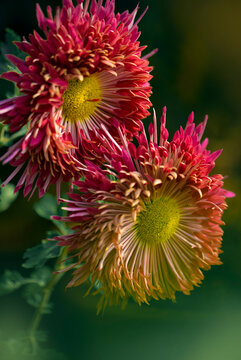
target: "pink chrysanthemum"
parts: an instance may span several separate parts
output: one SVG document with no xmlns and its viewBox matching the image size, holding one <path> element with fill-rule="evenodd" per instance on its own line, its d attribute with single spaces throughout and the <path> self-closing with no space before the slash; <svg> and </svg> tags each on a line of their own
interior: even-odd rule
<svg viewBox="0 0 241 360">
<path fill-rule="evenodd" d="M 126 135 L 129 139 L 139 130 L 140 120 L 147 116 L 150 105 L 149 97 L 151 92 L 149 81 L 151 68 L 147 59 L 151 54 L 141 58 L 145 46 L 140 47 L 138 40 L 138 24 L 143 15 L 135 22 L 138 6 L 132 13 L 126 12 L 115 15 L 114 10 L 115 4 L 114 0 L 107 0 L 103 7 L 101 0 L 92 2 L 88 13 L 89 0 L 78 0 L 78 6 L 74 6 L 71 0 L 64 0 L 62 9 L 58 8 L 54 18 L 50 7 L 47 8 L 48 16 L 44 16 L 37 4 L 37 16 L 39 26 L 44 33 L 44 39 L 36 32 L 26 40 L 16 43 L 19 49 L 27 54 L 25 61 L 8 54 L 8 59 L 19 69 L 19 73 L 13 71 L 2 74 L 2 78 L 15 82 L 22 95 L 8 100 L 0 101 L 0 120 L 10 125 L 10 132 L 16 132 L 27 124 L 27 132 L 1 159 L 5 163 L 9 163 L 16 168 L 3 185 L 10 181 L 21 169 L 23 173 L 16 187 L 16 191 L 24 185 L 24 195 L 28 194 L 32 188 L 38 187 L 41 197 L 50 183 L 57 183 L 58 189 L 62 181 L 68 181 L 72 178 L 78 179 L 79 165 L 82 161 L 85 142 L 91 140 L 93 133 L 100 131 L 100 125 L 104 124 L 118 141 L 118 133 L 114 125 L 116 120 L 123 126 Z"/>
<path fill-rule="evenodd" d="M 55 218 L 74 225 L 74 234 L 58 237 L 59 245 L 69 247 L 69 252 L 74 254 L 76 261 L 71 267 L 78 266 L 74 271 L 72 280 L 67 286 L 77 286 L 87 280 L 91 273 L 91 288 L 97 284 L 102 296 L 100 306 L 125 301 L 131 297 L 140 304 L 144 302 L 148 303 L 151 298 L 174 299 L 177 290 L 187 294 L 204 279 L 201 269 L 208 270 L 211 265 L 221 264 L 219 257 L 223 231 L 220 226 L 224 224 L 221 218 L 223 211 L 226 207 L 225 198 L 234 194 L 223 189 L 222 175 L 209 175 L 221 150 L 211 153 L 206 148 L 208 141 L 200 142 L 206 125 L 206 120 L 195 128 L 193 112 L 189 117 L 186 128 L 176 132 L 172 140 L 168 142 L 168 132 L 165 126 L 166 110 L 164 107 L 160 130 L 160 139 L 158 143 L 156 117 L 149 127 L 150 141 L 148 141 L 143 127 L 137 139 L 139 143 L 137 147 L 123 136 L 120 130 L 123 145 L 119 146 L 109 135 L 109 142 L 105 142 L 100 150 L 105 155 L 105 167 L 102 169 L 90 162 L 86 161 L 86 173 L 84 182 L 75 182 L 81 194 L 71 193 L 65 209 L 69 212 L 68 216 Z"/>
</svg>

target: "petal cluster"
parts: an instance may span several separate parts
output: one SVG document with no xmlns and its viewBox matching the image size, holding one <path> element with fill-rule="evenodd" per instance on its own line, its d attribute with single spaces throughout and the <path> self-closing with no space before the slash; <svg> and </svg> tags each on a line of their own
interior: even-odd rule
<svg viewBox="0 0 241 360">
<path fill-rule="evenodd" d="M 127 140 L 120 127 L 118 132 L 123 143 L 119 146 L 105 128 L 107 140 L 100 148 L 95 147 L 94 152 L 101 151 L 105 159 L 104 166 L 100 167 L 90 161 L 86 161 L 85 179 L 74 183 L 78 190 L 69 194 L 70 200 L 66 200 L 67 217 L 54 217 L 69 224 L 75 229 L 73 234 L 56 238 L 61 246 L 68 247 L 70 253 L 76 260 L 72 266 L 76 268 L 73 272 L 73 278 L 67 286 L 77 286 L 90 279 L 90 287 L 101 293 L 100 308 L 108 304 L 124 303 L 131 297 L 140 304 L 149 302 L 151 298 L 174 298 L 178 290 L 188 295 L 195 285 L 200 284 L 203 278 L 202 270 L 208 270 L 210 266 L 220 264 L 221 245 L 223 232 L 220 226 L 224 224 L 221 218 L 226 205 L 225 198 L 234 195 L 223 188 L 223 175 L 210 175 L 210 171 L 214 168 L 216 158 L 221 154 L 220 150 L 211 153 L 207 148 L 208 139 L 201 140 L 207 120 L 195 127 L 193 112 L 189 117 L 186 127 L 176 132 L 172 140 L 168 141 L 168 132 L 166 128 L 166 110 L 164 107 L 160 125 L 157 126 L 155 114 L 148 130 L 149 136 L 147 137 L 143 126 L 137 137 L 137 146 Z"/>
<path fill-rule="evenodd" d="M 16 132 L 24 126 L 28 126 L 26 133 L 2 158 L 3 163 L 9 163 L 16 168 L 5 184 L 21 170 L 22 175 L 17 185 L 16 190 L 24 186 L 24 196 L 37 187 L 41 197 L 50 183 L 57 183 L 58 189 L 62 181 L 69 181 L 73 178 L 77 179 L 84 154 L 85 143 L 90 141 L 96 132 L 100 131 L 103 123 L 119 142 L 119 136 L 115 126 L 116 119 L 120 123 L 127 137 L 131 139 L 140 127 L 140 120 L 147 116 L 150 105 L 149 97 L 152 91 L 149 82 L 151 69 L 147 57 L 141 57 L 145 46 L 140 46 L 138 24 L 143 15 L 135 21 L 138 8 L 133 11 L 115 14 L 115 1 L 107 0 L 103 6 L 102 1 L 79 0 L 75 7 L 71 0 L 63 0 L 63 8 L 58 8 L 54 17 L 48 5 L 46 18 L 38 5 L 37 8 L 38 24 L 44 35 L 40 36 L 36 31 L 26 40 L 15 43 L 26 55 L 25 61 L 9 54 L 8 59 L 18 68 L 18 72 L 12 71 L 2 74 L 2 78 L 15 82 L 22 95 L 8 100 L 0 101 L 0 120 L 9 125 L 11 132 Z M 71 110 L 72 99 L 67 105 L 68 109 L 65 112 L 64 95 L 74 80 L 84 84 L 85 79 L 93 77 L 97 79 L 100 88 L 98 100 L 94 95 L 82 96 L 87 105 L 84 112 Z M 71 120 L 66 114 L 83 114 L 84 118 Z"/>
</svg>

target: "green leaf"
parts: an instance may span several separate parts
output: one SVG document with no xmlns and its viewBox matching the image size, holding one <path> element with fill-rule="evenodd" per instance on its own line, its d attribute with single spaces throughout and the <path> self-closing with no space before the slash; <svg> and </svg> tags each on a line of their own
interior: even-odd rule
<svg viewBox="0 0 241 360">
<path fill-rule="evenodd" d="M 43 288 L 37 284 L 28 284 L 24 289 L 23 294 L 22 294 L 27 303 L 31 306 L 37 308 L 39 308 L 41 305 L 43 297 Z M 48 302 L 43 306 L 41 308 L 41 314 L 48 314 L 52 312 L 53 305 L 52 304 Z"/>
<path fill-rule="evenodd" d="M 0 123 L 0 146 L 5 146 L 9 147 L 13 142 L 14 140 L 25 135 L 27 131 L 27 127 L 25 126 L 22 127 L 18 132 L 11 134 L 8 129 L 9 129 L 9 126 L 4 124 Z M 12 97 L 11 95 L 10 97 Z"/>
<path fill-rule="evenodd" d="M 6 29 L 5 40 L 5 42 L 1 43 L 0 44 L 0 73 L 11 71 L 20 72 L 18 68 L 11 63 L 5 56 L 7 54 L 11 54 L 17 56 L 18 58 L 25 59 L 25 58 L 27 54 L 19 50 L 15 44 L 12 42 L 16 41 L 20 41 L 21 39 L 14 31 L 10 29 Z M 8 91 L 6 95 L 8 99 L 9 98 L 14 97 L 20 95 L 20 92 L 18 88 L 15 83 L 9 83 L 9 87 L 10 91 Z"/>
<path fill-rule="evenodd" d="M 25 59 L 26 55 L 27 54 L 21 51 L 17 48 L 17 46 L 12 42 L 16 41 L 20 41 L 21 40 L 20 36 L 16 34 L 13 30 L 12 30 L 8 28 L 6 30 L 5 37 L 5 41 L 6 42 L 0 43 L 0 72 L 3 72 L 11 70 L 19 72 L 18 68 L 13 65 L 5 56 L 7 54 L 11 54 L 16 56 L 22 59 Z"/>
<path fill-rule="evenodd" d="M 45 287 L 50 280 L 52 276 L 52 272 L 50 268 L 46 267 L 41 267 L 43 268 L 38 269 L 31 273 L 30 278 L 24 278 L 18 271 L 6 270 L 0 279 L 0 296 L 5 295 L 12 292 L 16 290 L 22 286 L 27 285 L 27 286 L 32 285 L 40 287 Z"/>
<path fill-rule="evenodd" d="M 43 267 L 35 271 L 31 274 L 32 283 L 29 284 L 24 288 L 23 295 L 28 304 L 36 308 L 38 308 L 41 304 L 44 294 L 44 289 L 51 279 L 52 277 L 52 273 L 51 269 L 47 267 Z M 48 302 L 43 308 L 42 306 L 41 312 L 42 314 L 46 314 L 50 313 L 52 309 L 52 305 Z"/>
<path fill-rule="evenodd" d="M 0 212 L 2 212 L 8 209 L 12 203 L 17 197 L 17 194 L 14 194 L 14 190 L 15 186 L 13 184 L 9 183 L 2 188 L 0 188 Z"/>
<path fill-rule="evenodd" d="M 21 41 L 21 37 L 12 30 L 13 29 L 7 28 L 6 27 L 5 42 L 3 45 L 3 50 L 5 50 L 5 54 L 8 53 L 10 53 L 22 59 L 25 59 L 26 55 L 26 53 L 25 53 L 18 48 L 13 42 L 17 41 Z"/>
<path fill-rule="evenodd" d="M 65 223 L 50 218 L 54 215 L 62 216 L 65 214 L 64 213 L 61 208 L 61 206 L 57 204 L 57 198 L 49 194 L 45 194 L 45 196 L 40 200 L 36 203 L 34 205 L 34 209 L 38 215 L 44 218 L 52 221 L 62 235 L 71 233 L 71 230 L 67 227 Z"/>
<path fill-rule="evenodd" d="M 50 280 L 52 276 L 52 271 L 49 267 L 45 266 L 32 272 L 30 276 L 40 287 L 44 287 Z"/>
<path fill-rule="evenodd" d="M 68 234 L 72 232 L 72 230 L 67 227 L 66 224 L 60 221 L 59 221 L 52 219 L 52 221 L 54 224 L 58 229 L 60 233 L 60 234 L 64 235 Z"/>
<path fill-rule="evenodd" d="M 36 203 L 34 205 L 34 209 L 38 215 L 46 219 L 51 220 L 50 217 L 53 215 L 60 215 L 61 211 L 58 208 L 56 197 L 53 196 L 49 194 L 45 194 L 45 196 L 40 200 Z"/>
<path fill-rule="evenodd" d="M 35 267 L 37 268 L 41 267 L 45 264 L 47 260 L 58 257 L 60 253 L 61 249 L 57 244 L 57 242 L 43 240 L 41 244 L 26 250 L 22 258 L 26 261 L 21 265 L 25 268 L 31 268 Z M 57 232 L 48 232 L 48 237 L 53 237 L 59 235 Z"/>
<path fill-rule="evenodd" d="M 12 292 L 16 290 L 26 283 L 26 279 L 22 277 L 22 275 L 17 271 L 5 270 L 4 274 L 3 275 L 0 279 L 0 295 L 4 295 Z"/>
</svg>

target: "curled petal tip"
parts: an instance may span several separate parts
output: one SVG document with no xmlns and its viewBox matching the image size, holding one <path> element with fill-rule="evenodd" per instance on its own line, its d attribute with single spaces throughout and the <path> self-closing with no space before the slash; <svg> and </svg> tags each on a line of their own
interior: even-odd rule
<svg viewBox="0 0 241 360">
<path fill-rule="evenodd" d="M 234 192 L 230 191 L 226 191 L 225 196 L 228 198 L 232 198 L 236 196 L 236 194 Z"/>
</svg>

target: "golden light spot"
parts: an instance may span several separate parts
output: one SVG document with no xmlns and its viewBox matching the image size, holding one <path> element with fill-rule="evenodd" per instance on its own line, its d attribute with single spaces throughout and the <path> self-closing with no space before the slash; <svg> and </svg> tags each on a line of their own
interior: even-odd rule
<svg viewBox="0 0 241 360">
<path fill-rule="evenodd" d="M 139 240 L 145 243 L 151 244 L 158 243 L 162 243 L 170 239 L 175 232 L 179 224 L 181 215 L 179 207 L 176 201 L 173 199 L 165 197 L 160 197 L 160 198 L 152 202 L 145 204 L 145 208 L 139 213 L 137 217 L 136 228 L 136 233 Z"/>
<path fill-rule="evenodd" d="M 63 106 L 63 115 L 65 119 L 71 122 L 76 122 L 78 121 L 83 122 L 96 112 L 95 111 L 101 98 L 101 92 L 100 83 L 97 75 L 95 73 L 81 81 L 77 79 L 73 79 L 68 81 L 68 87 L 63 96 L 64 101 Z"/>
</svg>

